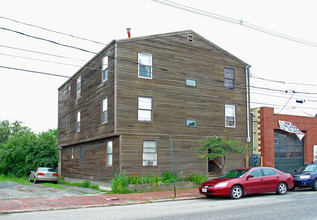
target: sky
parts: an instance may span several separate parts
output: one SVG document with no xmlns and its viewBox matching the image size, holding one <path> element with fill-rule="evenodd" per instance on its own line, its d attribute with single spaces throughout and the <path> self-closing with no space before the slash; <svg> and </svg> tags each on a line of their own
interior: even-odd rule
<svg viewBox="0 0 317 220">
<path fill-rule="evenodd" d="M 224 0 L 220 1 L 208 0 L 159 0 L 155 1 L 151 0 L 92 0 L 88 1 L 62 0 L 49 1 L 37 0 L 8 0 L 1 3 L 0 16 L 0 120 L 19 121 L 37 133 L 57 128 L 58 104 L 58 89 L 68 78 L 47 75 L 43 73 L 71 76 L 95 55 L 94 54 L 48 42 L 40 39 L 47 39 L 62 44 L 80 48 L 97 53 L 114 39 L 122 39 L 127 38 L 126 28 L 131 28 L 131 37 L 136 37 L 187 30 L 192 30 L 242 60 L 251 65 L 251 108 L 265 106 L 274 107 L 275 113 L 307 116 L 314 117 L 317 112 L 317 80 L 315 67 L 317 47 L 317 33 L 315 29 L 317 20 L 317 2 L 313 0 L 296 1 L 292 0 L 268 0 L 264 1 L 244 0 Z M 196 13 L 176 7 L 175 3 L 195 9 Z M 283 38 L 266 33 L 273 31 L 279 34 L 283 34 Z M 295 38 L 304 43 L 299 43 Z M 36 72 L 20 71 L 28 70 Z"/>
</svg>

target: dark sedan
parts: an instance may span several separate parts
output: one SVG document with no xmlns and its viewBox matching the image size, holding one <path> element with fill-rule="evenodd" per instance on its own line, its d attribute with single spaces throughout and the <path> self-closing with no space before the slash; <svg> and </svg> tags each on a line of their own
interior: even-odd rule
<svg viewBox="0 0 317 220">
<path fill-rule="evenodd" d="M 306 164 L 293 174 L 294 184 L 295 182 L 295 187 L 305 188 L 306 187 L 310 187 L 314 190 L 316 191 L 317 189 L 317 163 L 309 163 L 311 164 Z"/>
<path fill-rule="evenodd" d="M 228 196 L 233 199 L 238 199 L 246 195 L 253 194 L 265 193 L 270 192 L 275 192 L 281 195 L 285 194 L 288 190 L 294 188 L 294 184 L 293 177 L 289 174 L 281 171 L 274 168 L 268 167 L 257 167 L 253 168 L 244 168 L 232 170 L 227 173 L 221 177 L 207 181 L 201 184 L 199 190 L 200 193 L 207 196 Z"/>
</svg>

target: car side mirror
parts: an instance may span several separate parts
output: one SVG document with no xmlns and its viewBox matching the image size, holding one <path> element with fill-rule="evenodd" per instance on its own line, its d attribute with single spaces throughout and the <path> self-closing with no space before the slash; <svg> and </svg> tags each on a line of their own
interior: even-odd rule
<svg viewBox="0 0 317 220">
<path fill-rule="evenodd" d="M 297 171 L 295 168 L 294 172 L 296 173 Z"/>
<path fill-rule="evenodd" d="M 248 175 L 246 178 L 246 179 L 253 178 L 255 176 L 253 175 Z"/>
</svg>

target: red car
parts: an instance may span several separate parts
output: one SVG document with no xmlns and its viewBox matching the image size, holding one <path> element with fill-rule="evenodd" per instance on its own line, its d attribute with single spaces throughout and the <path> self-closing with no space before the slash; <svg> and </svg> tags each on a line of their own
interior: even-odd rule
<svg viewBox="0 0 317 220">
<path fill-rule="evenodd" d="M 227 173 L 221 177 L 207 181 L 201 184 L 199 188 L 199 192 L 207 197 L 212 196 L 228 196 L 233 199 L 238 199 L 246 195 L 252 194 L 256 194 L 270 192 L 275 192 L 280 195 L 285 194 L 288 190 L 294 188 L 294 184 L 293 177 L 289 174 L 281 171 L 274 168 L 268 167 L 256 167 L 254 168 L 244 168 L 232 170 Z"/>
</svg>

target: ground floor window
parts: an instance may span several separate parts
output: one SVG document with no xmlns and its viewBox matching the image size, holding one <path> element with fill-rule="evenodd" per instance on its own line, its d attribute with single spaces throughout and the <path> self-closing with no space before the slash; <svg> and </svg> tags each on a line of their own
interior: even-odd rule
<svg viewBox="0 0 317 220">
<path fill-rule="evenodd" d="M 157 166 L 157 141 L 145 140 L 147 141 L 143 141 L 143 166 Z"/>
<path fill-rule="evenodd" d="M 107 166 L 111 167 L 113 163 L 113 141 L 108 141 L 107 144 Z"/>
</svg>

